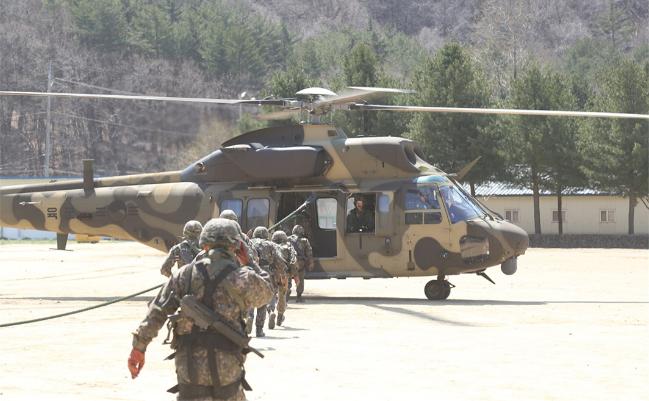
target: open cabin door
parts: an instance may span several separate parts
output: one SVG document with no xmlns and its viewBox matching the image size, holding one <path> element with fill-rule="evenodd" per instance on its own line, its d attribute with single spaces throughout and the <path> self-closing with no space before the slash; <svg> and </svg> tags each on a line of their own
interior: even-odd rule
<svg viewBox="0 0 649 401">
<path fill-rule="evenodd" d="M 303 226 L 305 233 L 311 244 L 314 258 L 336 258 L 338 254 L 337 244 L 336 221 L 338 205 L 337 192 L 317 192 L 315 201 L 310 203 L 304 209 L 282 224 L 278 229 L 284 230 L 287 235 L 291 235 L 293 227 L 298 224 Z M 280 221 L 297 209 L 311 196 L 312 192 L 286 192 L 278 194 L 278 200 L 277 221 Z"/>
</svg>

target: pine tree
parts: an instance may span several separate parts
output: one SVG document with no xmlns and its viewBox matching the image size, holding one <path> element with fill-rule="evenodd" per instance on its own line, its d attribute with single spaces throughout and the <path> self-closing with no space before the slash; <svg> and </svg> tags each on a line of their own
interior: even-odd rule
<svg viewBox="0 0 649 401">
<path fill-rule="evenodd" d="M 542 230 L 539 202 L 541 188 L 546 188 L 557 193 L 557 201 L 559 234 L 563 233 L 562 196 L 565 188 L 582 185 L 584 180 L 579 169 L 580 157 L 577 148 L 577 125 L 574 120 L 561 117 L 517 116 L 514 119 L 514 149 L 517 149 L 517 159 L 521 166 L 517 180 L 522 184 L 531 186 L 533 194 L 535 234 L 541 234 Z M 533 65 L 514 81 L 512 96 L 513 107 L 523 109 L 556 110 L 575 109 L 577 101 L 571 91 L 571 83 L 569 79 L 548 69 L 543 70 L 537 65 Z"/>
<path fill-rule="evenodd" d="M 108 52 L 119 50 L 127 43 L 127 26 L 122 2 L 119 0 L 69 0 L 69 9 L 73 17 L 76 30 L 82 43 L 99 50 Z"/>
<path fill-rule="evenodd" d="M 649 196 L 649 123 L 644 120 L 622 119 L 596 119 L 583 124 L 580 145 L 586 158 L 585 171 L 595 187 L 621 194 L 629 198 L 628 223 L 628 234 L 634 234 L 635 207 L 638 203 L 639 198 Z M 649 63 L 644 66 L 625 58 L 615 66 L 604 70 L 600 76 L 600 86 L 595 96 L 594 103 L 596 109 L 601 111 L 649 114 Z"/>
<path fill-rule="evenodd" d="M 578 122 L 572 118 L 555 117 L 548 120 L 548 130 L 544 138 L 544 148 L 547 153 L 546 157 L 549 188 L 555 192 L 557 196 L 558 226 L 558 234 L 563 234 L 562 196 L 565 189 L 572 187 L 579 187 L 585 184 L 586 180 L 580 168 L 582 161 L 581 155 L 578 151 Z M 566 77 L 556 73 L 549 72 L 546 78 L 548 82 L 548 92 L 551 107 L 556 110 L 570 110 L 576 108 L 577 100 L 571 90 L 572 82 Z"/>
<path fill-rule="evenodd" d="M 344 56 L 343 61 L 343 82 L 345 86 L 376 87 L 379 80 L 380 75 L 377 56 L 371 46 L 364 42 L 360 42 L 353 47 L 349 53 Z M 375 112 L 359 111 L 354 111 L 338 117 L 339 122 L 351 136 L 364 135 L 376 135 L 377 119 Z"/>
<path fill-rule="evenodd" d="M 501 164 L 497 134 L 486 130 L 493 119 L 486 116 L 466 114 L 448 114 L 418 113 L 413 116 L 410 123 L 408 136 L 419 143 L 425 156 L 434 164 L 447 171 L 457 171 L 477 157 L 482 156 L 479 169 L 473 169 L 465 179 L 470 183 L 472 194 L 475 194 L 475 184 L 490 179 Z M 471 59 L 467 51 L 458 44 L 449 44 L 440 49 L 435 56 L 424 61 L 415 74 L 413 85 L 417 93 L 414 97 L 417 104 L 424 106 L 474 107 L 486 107 L 489 101 L 488 88 L 485 80 Z"/>
</svg>

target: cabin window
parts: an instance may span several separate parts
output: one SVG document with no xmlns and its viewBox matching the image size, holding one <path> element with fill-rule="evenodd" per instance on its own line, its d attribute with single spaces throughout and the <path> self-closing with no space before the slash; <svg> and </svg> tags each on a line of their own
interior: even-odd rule
<svg viewBox="0 0 649 401">
<path fill-rule="evenodd" d="M 358 193 L 348 199 L 347 204 L 346 230 L 348 233 L 367 232 L 375 232 L 375 226 L 376 195 L 373 193 Z"/>
<path fill-rule="evenodd" d="M 407 190 L 406 194 L 405 205 L 406 210 L 423 209 L 440 209 L 440 206 L 437 191 L 431 187 L 422 187 L 420 188 Z"/>
<path fill-rule="evenodd" d="M 600 223 L 614 223 L 615 221 L 615 211 L 613 210 L 601 210 L 600 213 Z"/>
<path fill-rule="evenodd" d="M 261 198 L 257 199 L 250 199 L 247 204 L 247 209 L 246 214 L 248 226 L 251 230 L 259 226 L 263 226 L 267 227 L 269 219 L 269 200 L 265 198 Z"/>
<path fill-rule="evenodd" d="M 319 228 L 324 229 L 329 229 L 336 230 L 337 206 L 337 202 L 335 198 L 319 198 L 316 202 L 317 210 L 318 224 Z"/>
<path fill-rule="evenodd" d="M 512 223 L 518 223 L 519 221 L 519 210 L 515 209 L 511 209 L 513 210 L 505 210 L 505 220 Z"/>
<path fill-rule="evenodd" d="M 409 212 L 405 214 L 405 225 L 422 224 L 440 224 L 442 221 L 442 216 L 441 212 Z"/>
<path fill-rule="evenodd" d="M 226 199 L 222 201 L 221 202 L 220 207 L 220 211 L 227 210 L 231 210 L 235 212 L 240 222 L 243 208 L 243 201 L 240 199 Z"/>
<path fill-rule="evenodd" d="M 558 223 L 559 219 L 559 212 L 555 210 L 555 211 L 552 212 L 552 222 L 554 223 Z M 566 211 L 564 210 L 561 211 L 562 222 L 564 223 L 567 221 L 566 218 Z"/>
<path fill-rule="evenodd" d="M 424 224 L 438 224 L 442 222 L 441 212 L 433 212 L 431 213 L 423 213 L 423 216 Z"/>
<path fill-rule="evenodd" d="M 383 233 L 391 230 L 392 214 L 391 216 L 392 202 L 392 193 L 382 193 L 378 195 L 377 202 L 376 230 L 377 233 Z"/>
<path fill-rule="evenodd" d="M 406 225 L 419 224 L 423 224 L 423 213 L 415 212 L 417 213 L 406 213 L 405 216 L 405 223 Z"/>
<path fill-rule="evenodd" d="M 480 208 L 466 195 L 461 191 L 453 186 L 441 186 L 439 189 L 449 215 L 452 225 L 460 221 L 466 221 L 480 216 L 482 212 Z"/>
<path fill-rule="evenodd" d="M 382 214 L 389 213 L 390 209 L 390 197 L 386 194 L 380 194 L 378 200 L 378 212 Z"/>
</svg>

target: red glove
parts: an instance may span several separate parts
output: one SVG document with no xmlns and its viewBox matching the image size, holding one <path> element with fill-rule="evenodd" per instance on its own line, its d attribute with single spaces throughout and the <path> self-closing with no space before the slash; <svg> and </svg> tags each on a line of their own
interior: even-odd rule
<svg viewBox="0 0 649 401">
<path fill-rule="evenodd" d="M 145 359 L 145 354 L 137 349 L 133 348 L 128 359 L 128 368 L 130 372 L 133 379 L 137 377 L 144 365 Z"/>
<path fill-rule="evenodd" d="M 300 281 L 300 280 L 298 276 L 294 276 L 293 278 L 295 282 L 296 285 L 299 285 Z"/>
<path fill-rule="evenodd" d="M 240 240 L 238 249 L 236 250 L 236 254 L 238 258 L 241 265 L 244 266 L 248 266 L 250 262 L 248 256 L 248 254 L 246 246 L 244 242 Z"/>
</svg>

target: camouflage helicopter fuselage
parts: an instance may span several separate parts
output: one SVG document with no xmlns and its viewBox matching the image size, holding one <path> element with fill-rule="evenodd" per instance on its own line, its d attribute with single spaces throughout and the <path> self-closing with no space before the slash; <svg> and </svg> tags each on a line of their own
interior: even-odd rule
<svg viewBox="0 0 649 401">
<path fill-rule="evenodd" d="M 164 252 L 176 243 L 186 221 L 193 219 L 203 222 L 219 214 L 221 205 L 241 204 L 241 224 L 245 231 L 260 219 L 253 207 L 264 205 L 263 223 L 270 225 L 279 220 L 278 208 L 289 194 L 313 196 L 311 219 L 315 231 L 314 250 L 318 249 L 318 238 L 325 238 L 329 249 L 317 255 L 315 268 L 306 275 L 311 278 L 354 277 L 442 276 L 482 271 L 488 267 L 511 261 L 525 252 L 529 239 L 524 231 L 485 209 L 469 196 L 447 175 L 422 159 L 414 142 L 403 138 L 381 137 L 347 138 L 342 131 L 327 125 L 299 125 L 290 127 L 268 128 L 243 134 L 227 142 L 219 149 L 181 171 L 102 178 L 93 178 L 0 188 L 0 226 L 66 233 L 89 234 L 135 240 Z M 357 193 L 368 197 L 374 209 L 375 229 L 371 232 L 345 232 L 348 200 Z M 469 217 L 453 221 L 451 201 L 443 202 L 443 194 L 451 194 L 475 210 Z M 427 192 L 438 199 L 433 206 L 411 205 L 412 195 Z M 323 215 L 324 206 L 329 206 L 327 217 Z M 324 216 L 331 220 L 324 224 Z"/>
</svg>

